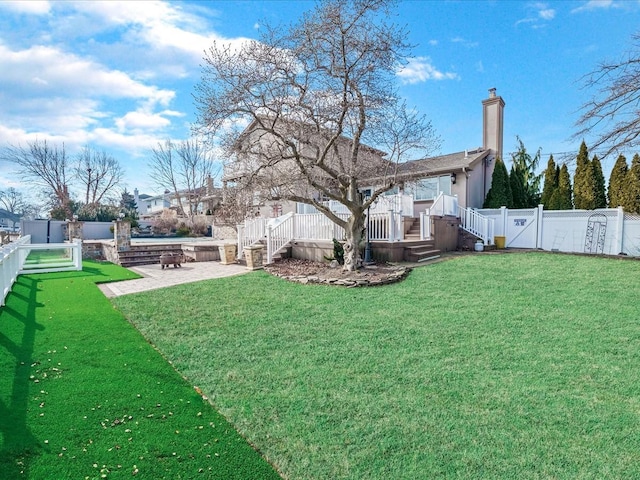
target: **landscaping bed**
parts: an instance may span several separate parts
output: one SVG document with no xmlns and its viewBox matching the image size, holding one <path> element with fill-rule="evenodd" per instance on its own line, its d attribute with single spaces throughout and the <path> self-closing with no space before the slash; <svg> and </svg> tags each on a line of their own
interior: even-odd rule
<svg viewBox="0 0 640 480">
<path fill-rule="evenodd" d="M 300 259 L 284 259 L 264 267 L 267 272 L 283 279 L 304 284 L 312 283 L 332 285 L 347 287 L 355 287 L 378 286 L 397 282 L 404 279 L 410 271 L 410 267 L 399 266 L 383 263 L 376 263 L 364 266 L 356 271 L 344 271 L 341 265 L 332 264 L 327 262 L 317 262 Z"/>
</svg>

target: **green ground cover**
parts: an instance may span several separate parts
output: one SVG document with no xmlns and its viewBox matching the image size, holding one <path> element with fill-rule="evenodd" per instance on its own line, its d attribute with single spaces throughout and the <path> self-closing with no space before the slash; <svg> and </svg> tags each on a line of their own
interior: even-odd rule
<svg viewBox="0 0 640 480">
<path fill-rule="evenodd" d="M 381 288 L 353 289 L 287 283 L 262 272 L 120 297 L 113 302 L 191 383 L 200 386 L 218 408 L 289 479 L 409 479 L 424 478 L 577 479 L 640 478 L 640 303 L 640 262 L 538 253 L 494 255 L 474 255 L 415 269 L 404 282 Z"/>
<path fill-rule="evenodd" d="M 114 265 L 85 262 L 83 271 L 20 276 L 0 313 L 0 414 L 0 478 L 7 480 L 27 478 L 40 480 L 120 478 L 169 479 L 273 479 L 279 477 L 270 465 L 209 405 L 123 317 L 97 288 L 96 283 L 136 277 L 132 272 Z M 147 304 L 148 311 L 153 311 L 154 305 Z"/>
</svg>

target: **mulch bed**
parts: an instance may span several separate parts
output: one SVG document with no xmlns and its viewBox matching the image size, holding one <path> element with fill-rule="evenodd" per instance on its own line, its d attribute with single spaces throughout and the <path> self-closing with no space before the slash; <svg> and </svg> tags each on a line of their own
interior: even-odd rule
<svg viewBox="0 0 640 480">
<path fill-rule="evenodd" d="M 353 272 L 341 270 L 343 266 L 331 267 L 329 263 L 298 259 L 284 259 L 278 262 L 265 266 L 265 271 L 273 275 L 287 280 L 304 284 L 322 284 L 352 287 L 378 286 L 397 282 L 405 278 L 411 269 L 408 267 L 379 263 L 364 266 L 358 270 Z"/>
</svg>

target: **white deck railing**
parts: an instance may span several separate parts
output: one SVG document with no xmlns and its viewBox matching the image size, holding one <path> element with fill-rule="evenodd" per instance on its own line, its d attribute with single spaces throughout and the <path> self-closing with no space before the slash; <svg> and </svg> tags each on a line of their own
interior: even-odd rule
<svg viewBox="0 0 640 480">
<path fill-rule="evenodd" d="M 274 255 L 294 238 L 294 213 L 289 213 L 280 217 L 273 219 L 267 224 L 266 231 L 267 264 L 272 263 Z"/>
<path fill-rule="evenodd" d="M 237 241 L 237 258 L 240 259 L 244 257 L 244 248 L 252 245 L 264 239 L 266 234 L 266 227 L 269 220 L 268 218 L 259 217 L 245 220 L 244 224 L 237 225 L 238 238 Z"/>
<path fill-rule="evenodd" d="M 458 200 L 457 196 L 453 196 L 440 193 L 436 198 L 431 206 L 426 213 L 430 216 L 453 216 L 457 217 L 459 213 L 458 210 L 459 209 Z"/>
<path fill-rule="evenodd" d="M 459 207 L 459 211 L 461 223 L 461 227 L 465 230 L 482 239 L 485 245 L 490 245 L 493 243 L 494 235 L 494 221 L 493 219 L 483 215 L 474 210 L 462 207 Z"/>
</svg>

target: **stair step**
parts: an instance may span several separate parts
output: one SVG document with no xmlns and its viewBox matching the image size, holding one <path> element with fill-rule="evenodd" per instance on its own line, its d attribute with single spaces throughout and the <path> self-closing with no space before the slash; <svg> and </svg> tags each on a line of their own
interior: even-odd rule
<svg viewBox="0 0 640 480">
<path fill-rule="evenodd" d="M 420 258 L 422 259 L 417 260 L 419 263 L 439 258 L 442 256 L 439 254 L 431 256 Z"/>
</svg>

